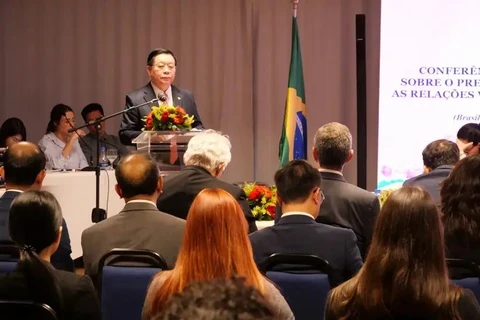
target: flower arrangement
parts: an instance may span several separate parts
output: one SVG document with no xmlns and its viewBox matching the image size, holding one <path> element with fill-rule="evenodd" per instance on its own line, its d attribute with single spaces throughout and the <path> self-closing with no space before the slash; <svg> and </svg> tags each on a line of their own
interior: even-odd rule
<svg viewBox="0 0 480 320">
<path fill-rule="evenodd" d="M 178 106 L 177 107 L 164 105 L 159 106 L 153 106 L 151 112 L 141 120 L 145 122 L 145 125 L 142 131 L 167 131 L 190 130 L 193 122 L 194 122 L 194 116 L 190 116 L 186 113 L 184 109 Z"/>
<path fill-rule="evenodd" d="M 276 186 L 270 186 L 258 185 L 255 183 L 246 183 L 242 186 L 247 196 L 247 201 L 251 209 L 252 214 L 257 220 L 272 221 L 275 217 L 277 196 L 276 193 Z"/>
<path fill-rule="evenodd" d="M 388 189 L 382 189 L 378 195 L 378 197 L 380 202 L 380 206 L 383 206 L 386 201 L 390 195 L 393 191 L 394 190 Z"/>
</svg>

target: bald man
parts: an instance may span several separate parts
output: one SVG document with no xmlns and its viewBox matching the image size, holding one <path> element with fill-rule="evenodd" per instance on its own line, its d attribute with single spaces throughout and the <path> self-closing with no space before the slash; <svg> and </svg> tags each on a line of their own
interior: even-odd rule
<svg viewBox="0 0 480 320">
<path fill-rule="evenodd" d="M 164 257 L 170 269 L 174 266 L 182 240 L 186 221 L 159 211 L 156 206 L 156 200 L 162 191 L 163 181 L 158 171 L 156 162 L 147 154 L 132 154 L 122 158 L 115 170 L 117 182 L 115 189 L 118 195 L 125 200 L 126 204 L 121 212 L 85 230 L 82 235 L 82 246 L 85 271 L 97 284 L 98 264 L 103 255 L 115 248 L 142 249 L 152 250 Z"/>
<path fill-rule="evenodd" d="M 41 187 L 46 174 L 45 169 L 46 159 L 44 154 L 37 145 L 29 142 L 21 142 L 11 146 L 4 155 L 4 166 L 1 170 L 0 174 L 5 177 L 6 187 L 6 191 L 0 199 L 0 241 L 10 241 L 8 226 L 8 213 L 11 204 L 16 197 L 23 192 L 29 190 L 39 190 Z M 62 224 L 62 234 L 59 247 L 55 253 L 51 256 L 51 263 L 56 269 L 73 272 L 75 267 L 71 258 L 71 247 L 68 229 L 64 218 Z"/>
</svg>

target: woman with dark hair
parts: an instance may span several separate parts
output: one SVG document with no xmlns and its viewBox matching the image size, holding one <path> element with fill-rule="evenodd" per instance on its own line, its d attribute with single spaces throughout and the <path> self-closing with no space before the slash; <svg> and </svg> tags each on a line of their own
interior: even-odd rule
<svg viewBox="0 0 480 320">
<path fill-rule="evenodd" d="M 476 123 L 467 123 L 460 128 L 457 133 L 457 138 L 456 142 L 459 148 L 460 152 L 460 159 L 464 158 L 465 156 L 479 154 L 480 150 L 480 125 Z"/>
<path fill-rule="evenodd" d="M 443 182 L 440 193 L 441 197 L 441 208 L 443 215 L 442 219 L 444 228 L 446 249 L 447 258 L 454 258 L 472 261 L 480 265 L 480 177 L 477 172 L 480 172 L 480 154 L 463 158 L 455 167 L 448 177 Z M 470 274 L 458 269 L 453 269 L 450 274 L 452 278 L 461 278 Z"/>
<path fill-rule="evenodd" d="M 161 272 L 153 279 L 148 291 L 143 310 L 143 320 L 150 320 L 163 310 L 167 301 L 176 293 L 181 292 L 189 284 L 195 281 L 205 281 L 217 278 L 229 278 L 236 275 L 245 278 L 246 284 L 256 289 L 263 295 L 275 314 L 277 320 L 294 319 L 293 315 L 288 305 L 283 297 L 273 284 L 268 281 L 258 270 L 253 259 L 253 254 L 248 235 L 248 226 L 241 207 L 233 196 L 221 189 L 204 189 L 195 198 L 188 213 L 183 241 L 174 269 L 170 271 Z"/>
<path fill-rule="evenodd" d="M 8 224 L 11 238 L 21 249 L 21 259 L 14 271 L 0 276 L 0 300 L 27 300 L 47 304 L 56 312 L 58 319 L 100 319 L 100 307 L 92 281 L 88 276 L 82 276 L 69 272 L 54 269 L 50 264 L 50 257 L 58 248 L 62 231 L 62 215 L 60 207 L 56 199 L 51 193 L 44 191 L 26 191 L 15 198 L 10 208 Z"/>
<path fill-rule="evenodd" d="M 0 148 L 9 147 L 14 144 L 22 141 L 26 141 L 27 134 L 26 133 L 26 129 L 24 123 L 18 118 L 10 118 L 5 120 L 0 128 Z"/>
<path fill-rule="evenodd" d="M 369 252 L 363 267 L 355 277 L 332 290 L 328 298 L 325 319 L 359 320 L 374 319 L 424 319 L 467 320 L 480 319 L 480 308 L 472 292 L 458 287 L 450 282 L 445 261 L 443 232 L 439 213 L 430 195 L 419 187 L 405 187 L 393 192 L 386 201 L 377 219 Z"/>
<path fill-rule="evenodd" d="M 75 116 L 73 111 L 69 106 L 62 104 L 57 104 L 52 110 L 50 116 L 50 120 L 47 127 L 46 133 L 39 142 L 40 147 L 47 157 L 47 162 L 50 162 L 54 168 L 63 169 L 81 169 L 88 166 L 87 161 L 78 141 L 79 135 L 84 136 L 85 134 L 81 129 L 70 133 L 67 131 L 75 126 Z"/>
</svg>

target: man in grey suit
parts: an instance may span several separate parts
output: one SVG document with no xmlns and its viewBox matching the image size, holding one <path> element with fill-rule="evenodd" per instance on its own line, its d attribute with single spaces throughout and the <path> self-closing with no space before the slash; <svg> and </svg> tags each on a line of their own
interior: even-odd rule
<svg viewBox="0 0 480 320">
<path fill-rule="evenodd" d="M 456 143 L 445 139 L 441 139 L 432 142 L 423 150 L 422 154 L 424 166 L 424 173 L 418 176 L 412 178 L 404 182 L 403 186 L 420 186 L 430 194 L 437 205 L 439 207 L 441 202 L 440 193 L 440 185 L 449 175 L 460 158 L 460 151 Z"/>
<path fill-rule="evenodd" d="M 170 50 L 164 49 L 155 49 L 148 55 L 147 62 L 147 71 L 151 80 L 147 85 L 126 95 L 126 108 L 141 104 L 157 98 L 162 94 L 166 99 L 165 104 L 172 106 L 179 106 L 183 108 L 187 114 L 194 116 L 194 121 L 191 128 L 202 128 L 202 124 L 193 95 L 192 93 L 172 85 L 175 78 L 176 72 L 177 61 L 174 55 Z M 150 113 L 152 106 L 157 106 L 162 102 L 155 101 L 155 102 L 129 111 L 124 113 L 119 132 L 120 139 L 123 144 L 130 145 L 132 140 L 138 136 L 144 126 L 142 119 Z"/>
<path fill-rule="evenodd" d="M 126 205 L 120 213 L 86 229 L 82 235 L 82 244 L 85 272 L 95 281 L 98 274 L 98 264 L 103 255 L 115 248 L 140 249 L 148 249 L 156 252 L 165 258 L 169 268 L 173 268 L 181 245 L 186 221 L 158 211 L 155 201 L 162 192 L 163 182 L 158 171 L 156 162 L 147 154 L 132 154 L 124 157 L 119 163 L 115 171 L 117 182 L 115 188 L 118 195 L 125 199 Z"/>
</svg>

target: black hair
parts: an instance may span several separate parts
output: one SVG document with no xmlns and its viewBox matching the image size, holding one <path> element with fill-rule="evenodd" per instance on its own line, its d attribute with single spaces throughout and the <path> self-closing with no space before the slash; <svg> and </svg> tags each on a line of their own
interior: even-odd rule
<svg viewBox="0 0 480 320">
<path fill-rule="evenodd" d="M 82 117 L 85 122 L 87 122 L 87 120 L 86 118 L 89 113 L 94 111 L 98 111 L 100 112 L 102 116 L 104 116 L 104 112 L 103 108 L 100 104 L 96 103 L 91 103 L 82 109 L 81 114 Z"/>
<path fill-rule="evenodd" d="M 177 60 L 173 52 L 167 49 L 161 48 L 157 48 L 150 52 L 147 58 L 147 65 L 149 66 L 153 66 L 154 61 L 155 57 L 161 54 L 167 54 L 171 55 L 174 59 L 175 63 L 175 67 L 177 64 Z"/>
<path fill-rule="evenodd" d="M 149 154 L 136 154 L 124 157 L 120 160 L 115 170 L 115 174 L 117 182 L 123 194 L 123 197 L 127 199 L 139 195 L 151 195 L 156 191 L 159 175 L 158 167 L 156 162 Z M 131 169 L 125 170 L 126 162 L 133 156 L 143 156 L 148 163 L 146 166 L 140 166 L 134 173 Z"/>
<path fill-rule="evenodd" d="M 201 320 L 209 320 L 213 319 L 232 320 L 240 319 L 245 320 L 274 320 L 274 315 L 265 299 L 257 290 L 252 287 L 247 285 L 244 279 L 239 277 L 234 277 L 230 279 L 216 279 L 208 281 L 203 281 L 195 282 L 187 286 L 179 293 L 174 294 L 160 314 L 153 319 L 158 320 L 188 320 L 192 319 Z"/>
<path fill-rule="evenodd" d="M 60 121 L 62 116 L 64 116 L 68 112 L 73 112 L 72 108 L 64 104 L 56 104 L 52 109 L 50 114 L 50 118 L 46 131 L 47 134 L 53 132 L 55 132 Z"/>
<path fill-rule="evenodd" d="M 8 226 L 11 238 L 22 250 L 22 259 L 17 266 L 17 270 L 25 275 L 29 287 L 29 291 L 34 296 L 35 302 L 44 303 L 48 305 L 56 311 L 57 315 L 62 311 L 62 299 L 57 281 L 51 265 L 39 257 L 40 252 L 54 243 L 57 238 L 62 222 L 62 215 L 60 206 L 58 202 L 52 194 L 46 191 L 28 191 L 21 194 L 15 198 L 11 205 L 9 213 L 9 221 Z"/>
<path fill-rule="evenodd" d="M 36 178 L 41 171 L 45 169 L 46 161 L 45 154 L 36 145 L 36 149 L 31 152 L 16 151 L 16 148 L 8 148 L 4 155 L 4 164 L 5 180 L 7 185 L 26 186 L 30 186 L 35 183 Z"/>
<path fill-rule="evenodd" d="M 445 139 L 441 139 L 432 142 L 426 146 L 422 153 L 423 161 L 424 165 L 428 168 L 433 170 L 442 165 L 455 165 L 459 161 L 460 157 L 460 152 L 457 144 L 451 141 Z"/>
<path fill-rule="evenodd" d="M 22 141 L 26 141 L 27 137 L 26 128 L 24 124 L 21 119 L 13 117 L 14 118 L 9 118 L 3 122 L 2 126 L 0 128 L 0 148 L 2 148 L 6 147 L 6 142 L 7 138 L 20 134 L 22 137 Z"/>
<path fill-rule="evenodd" d="M 313 190 L 321 186 L 321 176 L 319 171 L 314 168 L 307 162 L 303 160 L 293 160 L 275 173 L 274 179 L 277 189 L 277 193 L 283 203 L 287 204 L 292 203 L 300 203 L 305 201 Z"/>
<path fill-rule="evenodd" d="M 480 125 L 475 123 L 467 123 L 458 130 L 457 134 L 457 138 L 468 142 L 472 142 L 474 147 L 475 146 L 480 142 Z"/>
</svg>

